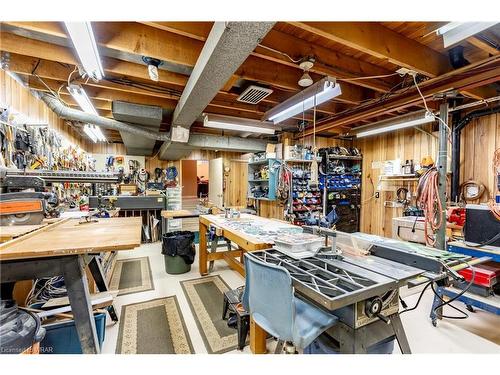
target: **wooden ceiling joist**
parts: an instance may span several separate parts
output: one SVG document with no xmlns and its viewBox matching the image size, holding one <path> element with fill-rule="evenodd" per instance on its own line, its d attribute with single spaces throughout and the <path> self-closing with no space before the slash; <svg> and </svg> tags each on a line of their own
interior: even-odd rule
<svg viewBox="0 0 500 375">
<path fill-rule="evenodd" d="M 30 63 L 35 67 L 37 60 L 41 59 L 58 63 L 67 64 L 74 66 L 79 64 L 71 49 L 57 45 L 19 36 L 8 32 L 0 32 L 0 38 L 2 42 L 1 49 L 2 51 L 33 58 Z M 102 56 L 102 62 L 105 73 L 123 77 L 139 78 L 149 80 L 147 66 Z M 183 75 L 159 69 L 159 82 L 183 87 L 187 82 L 188 77 Z M 29 62 L 24 61 L 25 64 Z"/>
<path fill-rule="evenodd" d="M 135 23 L 112 22 L 108 23 L 94 22 L 93 26 L 97 41 L 100 46 L 123 52 L 150 56 L 163 60 L 191 67 L 194 65 L 203 45 L 203 42 L 144 25 Z M 301 70 L 277 65 L 258 57 L 250 56 L 241 68 L 247 74 L 236 74 L 244 78 L 270 84 L 277 83 L 270 79 L 267 70 L 270 69 L 274 72 L 284 70 L 286 78 L 278 81 L 277 85 L 285 89 L 297 91 L 301 88 L 297 83 L 301 75 Z M 350 83 L 345 83 L 343 95 L 337 100 L 355 104 L 366 98 L 363 90 L 359 87 Z M 56 27 L 52 25 L 40 25 L 36 23 L 15 23 L 7 23 L 12 26 L 25 28 L 43 33 L 43 28 L 47 29 L 49 34 L 53 35 Z M 76 63 L 71 50 L 66 49 L 66 54 L 72 57 L 72 64 Z M 174 50 L 171 43 L 177 43 Z M 162 49 L 165 44 L 171 47 Z M 26 54 L 17 50 L 19 54 Z M 50 59 L 49 55 L 43 58 Z M 144 74 L 148 72 L 144 68 Z M 58 36 L 63 35 L 59 32 Z"/>
<path fill-rule="evenodd" d="M 329 75 L 344 79 L 355 78 L 365 76 L 373 76 L 388 75 L 394 73 L 377 66 L 349 56 L 336 52 L 315 44 L 307 42 L 301 39 L 277 30 L 271 30 L 260 44 L 281 52 L 281 54 L 270 51 L 262 47 L 257 47 L 254 55 L 262 58 L 267 59 L 300 69 L 297 63 L 292 61 L 282 53 L 286 53 L 296 61 L 305 57 L 313 57 L 316 61 L 311 71 L 323 75 Z M 383 92 L 389 91 L 390 87 L 396 84 L 396 80 L 389 78 L 384 79 L 351 81 L 352 84 Z"/>
<path fill-rule="evenodd" d="M 309 43 L 299 38 L 273 29 L 265 37 L 261 43 L 262 47 L 258 46 L 252 55 L 261 58 L 299 69 L 298 63 L 283 55 L 288 55 L 297 61 L 304 57 L 314 57 L 317 61 L 311 71 L 324 75 L 331 75 L 341 78 L 353 78 L 361 76 L 370 76 L 385 75 L 393 73 L 377 66 L 325 48 L 316 44 Z M 144 24 L 199 40 L 205 40 L 213 23 L 207 22 L 144 22 Z M 388 91 L 395 82 L 389 78 L 385 80 L 353 81 L 353 84 L 383 92 Z M 271 51 L 276 50 L 282 53 Z"/>
<path fill-rule="evenodd" d="M 345 23 L 337 22 L 289 22 L 294 26 L 330 40 L 344 45 L 383 60 L 386 60 L 400 67 L 411 69 L 429 77 L 435 77 L 454 70 L 447 56 L 436 51 L 429 47 L 402 35 L 375 22 L 350 22 L 347 28 Z M 488 97 L 488 90 L 474 89 L 464 93 L 475 99 L 482 99 Z"/>
<path fill-rule="evenodd" d="M 467 39 L 467 42 L 476 47 L 494 56 L 500 54 L 500 50 L 496 49 L 495 47 L 480 39 L 476 37 L 471 37 Z"/>
<path fill-rule="evenodd" d="M 430 77 L 434 77 L 452 70 L 452 67 L 447 57 L 437 52 L 426 46 L 406 37 L 375 22 L 349 22 L 348 28 L 343 22 L 291 22 L 291 24 L 302 29 L 325 38 L 381 59 L 387 60 L 395 65 L 413 70 Z"/>
<path fill-rule="evenodd" d="M 13 71 L 18 73 L 27 74 L 35 73 L 41 77 L 55 80 L 66 81 L 74 68 L 73 66 L 67 67 L 61 64 L 61 62 L 68 64 L 77 64 L 71 53 L 67 48 L 18 36 L 10 33 L 2 33 L 2 50 L 11 53 L 9 67 Z M 148 79 L 146 68 L 140 65 L 110 58 L 104 58 L 104 63 L 112 62 L 117 67 L 122 65 L 123 69 L 109 69 L 109 65 L 105 65 L 105 71 L 112 74 L 116 74 L 119 77 L 127 77 L 131 79 Z M 275 92 L 269 97 L 262 102 L 272 106 L 280 102 L 285 100 L 292 95 Z M 327 103 L 319 108 L 320 112 L 328 114 L 335 113 L 334 103 Z M 99 87 L 104 87 L 119 88 L 118 85 L 102 82 L 89 84 Z M 231 99 L 235 100 L 238 95 L 234 94 L 221 92 L 218 96 L 222 96 L 226 99 Z M 282 84 L 291 89 L 293 87 L 291 82 L 283 81 Z M 133 92 L 138 91 L 122 86 L 122 90 Z M 260 78 L 250 69 L 251 78 Z M 168 83 L 172 81 L 164 82 L 161 78 L 164 71 L 160 71 L 160 83 Z M 268 76 L 264 78 L 267 83 L 273 78 Z M 33 41 L 37 48 L 26 48 L 33 44 Z M 295 79 L 293 72 L 287 79 Z M 30 55 L 38 55 L 43 57 L 44 59 L 37 58 Z M 60 59 L 61 56 L 66 56 L 66 58 Z"/>
<path fill-rule="evenodd" d="M 145 25 L 187 37 L 201 41 L 205 41 L 213 26 L 213 22 L 138 22 Z"/>
</svg>

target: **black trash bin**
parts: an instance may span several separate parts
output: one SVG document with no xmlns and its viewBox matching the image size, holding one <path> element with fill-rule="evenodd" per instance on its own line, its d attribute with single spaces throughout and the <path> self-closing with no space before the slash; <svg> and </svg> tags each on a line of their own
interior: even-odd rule
<svg viewBox="0 0 500 375">
<path fill-rule="evenodd" d="M 164 255 L 165 267 L 166 272 L 170 274 L 180 274 L 188 272 L 191 270 L 191 265 L 194 261 L 195 253 L 195 247 L 194 242 L 195 236 L 193 232 L 187 231 L 175 231 L 163 235 L 162 248 L 162 254 Z"/>
</svg>

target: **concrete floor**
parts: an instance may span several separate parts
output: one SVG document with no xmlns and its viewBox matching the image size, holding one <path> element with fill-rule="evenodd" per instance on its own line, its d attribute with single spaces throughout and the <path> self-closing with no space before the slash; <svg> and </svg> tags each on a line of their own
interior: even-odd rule
<svg viewBox="0 0 500 375">
<path fill-rule="evenodd" d="M 424 296 L 419 307 L 415 310 L 402 315 L 402 319 L 408 338 L 413 353 L 500 353 L 500 317 L 478 310 L 465 320 L 446 320 L 440 321 L 437 328 L 433 327 L 428 317 L 432 301 L 432 292 L 428 291 Z M 119 312 L 123 305 L 169 296 L 176 295 L 194 348 L 196 353 L 207 353 L 205 347 L 186 299 L 180 285 L 180 281 L 199 277 L 197 258 L 190 272 L 182 275 L 170 275 L 165 272 L 160 243 L 146 244 L 135 250 L 118 252 L 118 259 L 132 258 L 145 256 L 149 257 L 155 286 L 155 290 L 115 297 L 115 306 Z M 219 274 L 230 287 L 235 288 L 244 284 L 244 279 L 237 273 L 228 268 L 224 261 L 216 261 L 213 274 Z M 119 324 L 111 324 L 108 319 L 105 339 L 102 350 L 103 353 L 114 354 L 115 350 Z M 417 298 L 417 294 L 403 297 L 409 306 L 413 306 Z M 273 351 L 274 341 L 270 340 L 268 344 L 268 349 Z M 236 350 L 231 354 L 244 353 L 249 353 L 248 345 L 242 353 Z M 444 311 L 452 315 L 454 314 L 449 308 Z M 396 344 L 394 353 L 400 353 Z"/>
</svg>

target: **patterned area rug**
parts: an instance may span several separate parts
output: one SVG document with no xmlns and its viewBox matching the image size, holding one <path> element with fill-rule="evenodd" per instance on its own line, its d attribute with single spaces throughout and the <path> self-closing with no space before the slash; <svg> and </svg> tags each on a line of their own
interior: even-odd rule
<svg viewBox="0 0 500 375">
<path fill-rule="evenodd" d="M 122 307 L 119 331 L 116 349 L 116 354 L 190 354 L 194 353 L 191 341 L 179 308 L 178 302 L 176 296 L 171 296 L 133 304 L 125 305 Z"/>
<path fill-rule="evenodd" d="M 227 327 L 227 321 L 222 320 L 223 298 L 223 293 L 231 288 L 217 275 L 180 282 L 187 299 L 202 337 L 208 353 L 222 353 L 237 349 L 237 330 Z"/>
<path fill-rule="evenodd" d="M 148 257 L 141 257 L 139 258 L 135 258 L 120 260 L 117 261 L 114 268 L 109 285 L 109 290 L 119 290 L 118 296 L 152 290 L 155 288 L 153 283 L 151 269 Z"/>
</svg>

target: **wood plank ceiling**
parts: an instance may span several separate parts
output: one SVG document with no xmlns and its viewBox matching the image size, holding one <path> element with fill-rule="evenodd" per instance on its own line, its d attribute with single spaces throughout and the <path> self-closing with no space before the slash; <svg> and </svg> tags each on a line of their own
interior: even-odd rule
<svg viewBox="0 0 500 375">
<path fill-rule="evenodd" d="M 393 73 L 402 66 L 420 72 L 422 80 L 436 80 L 454 73 L 441 38 L 433 32 L 444 23 L 416 22 L 278 22 L 206 108 L 205 112 L 247 118 L 260 119 L 266 111 L 299 91 L 298 81 L 303 72 L 297 62 L 306 57 L 314 57 L 315 63 L 310 73 L 315 82 L 327 74 L 336 77 L 342 85 L 342 95 L 318 107 L 318 120 L 320 134 L 327 135 L 336 134 L 354 126 L 413 110 L 422 106 L 421 102 L 409 99 L 384 111 L 366 111 L 364 106 L 383 107 L 387 100 L 393 100 L 413 87 L 411 82 Z M 2 58 L 8 69 L 21 75 L 33 89 L 59 93 L 61 99 L 70 107 L 78 107 L 65 88 L 69 80 L 81 84 L 102 116 L 112 117 L 111 104 L 113 100 L 161 106 L 170 114 L 174 109 L 212 26 L 210 22 L 93 22 L 94 33 L 99 47 L 106 78 L 98 82 L 79 79 L 74 71 L 78 61 L 62 22 L 2 22 L 0 26 L 0 47 Z M 480 84 L 463 83 L 461 92 L 467 97 L 477 99 L 498 95 L 496 89 L 491 83 L 500 80 L 498 40 L 500 33 L 497 26 L 463 42 L 465 58 L 473 65 L 486 61 L 496 69 L 496 75 L 489 74 Z M 274 89 L 272 94 L 256 105 L 242 103 L 236 100 L 241 92 L 252 83 Z M 142 56 L 154 57 L 162 61 L 158 83 L 150 80 Z M 197 123 L 190 129 L 194 132 L 222 133 L 217 130 L 203 128 L 202 123 Z M 285 129 L 295 131 L 301 115 L 285 122 Z M 112 141 L 121 142 L 119 132 L 106 130 L 107 137 Z M 166 118 L 162 130 L 168 130 L 170 119 Z M 310 121 L 313 114 L 307 112 L 304 117 Z M 366 76 L 380 76 L 372 79 L 358 79 Z M 353 117 L 352 112 L 362 113 Z"/>
</svg>

